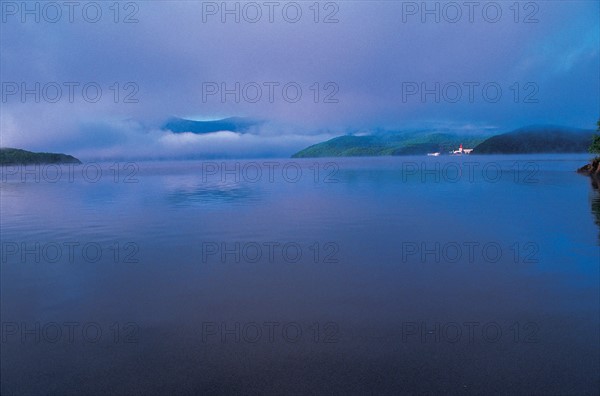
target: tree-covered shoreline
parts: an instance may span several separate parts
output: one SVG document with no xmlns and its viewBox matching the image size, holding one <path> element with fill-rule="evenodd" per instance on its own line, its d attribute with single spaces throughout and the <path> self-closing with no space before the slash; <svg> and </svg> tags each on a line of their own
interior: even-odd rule
<svg viewBox="0 0 600 396">
<path fill-rule="evenodd" d="M 17 165 L 40 164 L 57 164 L 70 163 L 81 164 L 80 160 L 70 155 L 59 153 L 33 152 L 20 149 L 10 148 L 0 148 L 0 165 Z"/>
</svg>

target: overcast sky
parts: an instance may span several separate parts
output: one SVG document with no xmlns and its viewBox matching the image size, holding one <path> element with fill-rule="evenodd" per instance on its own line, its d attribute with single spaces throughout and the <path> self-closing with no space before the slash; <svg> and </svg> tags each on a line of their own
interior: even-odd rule
<svg viewBox="0 0 600 396">
<path fill-rule="evenodd" d="M 310 144 L 346 133 L 379 129 L 450 128 L 459 130 L 503 132 L 529 124 L 553 124 L 592 128 L 599 116 L 600 68 L 600 3 L 596 0 L 519 2 L 517 8 L 514 1 L 484 2 L 427 2 L 428 14 L 422 2 L 364 1 L 310 2 L 227 2 L 228 14 L 220 2 L 183 1 L 121 2 L 117 12 L 113 2 L 80 2 L 76 7 L 64 2 L 27 2 L 2 1 L 1 46 L 1 72 L 2 90 L 1 145 L 36 150 L 57 150 L 89 158 L 130 156 L 137 157 L 199 154 L 209 156 L 286 156 Z M 243 115 L 270 121 L 244 136 L 224 131 L 210 136 L 173 135 L 158 128 L 170 115 L 201 120 Z"/>
</svg>

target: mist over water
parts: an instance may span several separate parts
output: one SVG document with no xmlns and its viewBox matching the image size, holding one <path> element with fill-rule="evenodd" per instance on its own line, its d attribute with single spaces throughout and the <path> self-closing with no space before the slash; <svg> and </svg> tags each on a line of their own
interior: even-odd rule
<svg viewBox="0 0 600 396">
<path fill-rule="evenodd" d="M 397 157 L 300 160 L 194 161 L 96 164 L 103 174 L 96 182 L 92 166 L 84 178 L 79 164 L 55 183 L 30 175 L 4 167 L 1 197 L 2 231 L 2 394 L 97 394 L 288 393 L 362 394 L 435 393 L 592 394 L 599 386 L 599 240 L 594 207 L 597 197 L 588 180 L 573 171 L 587 159 L 586 155 Z"/>
</svg>

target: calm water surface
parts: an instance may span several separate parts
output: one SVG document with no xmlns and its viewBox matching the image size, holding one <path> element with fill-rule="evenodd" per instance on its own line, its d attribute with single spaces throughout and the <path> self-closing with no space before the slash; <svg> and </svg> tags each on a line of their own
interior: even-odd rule
<svg viewBox="0 0 600 396">
<path fill-rule="evenodd" d="M 302 160 L 196 161 L 99 164 L 103 173 L 96 182 L 96 165 L 87 167 L 87 176 L 82 176 L 82 166 L 65 169 L 56 183 L 56 168 L 1 169 L 1 248 L 2 394 L 285 394 L 397 394 L 401 393 L 454 394 L 596 394 L 600 386 L 600 329 L 598 195 L 587 178 L 573 172 L 589 158 L 584 155 L 541 155 L 537 156 L 405 157 Z"/>
</svg>

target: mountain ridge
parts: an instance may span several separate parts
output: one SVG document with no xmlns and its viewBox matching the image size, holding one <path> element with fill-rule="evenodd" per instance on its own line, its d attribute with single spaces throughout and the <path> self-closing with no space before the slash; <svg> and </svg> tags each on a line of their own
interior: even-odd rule
<svg viewBox="0 0 600 396">
<path fill-rule="evenodd" d="M 245 133 L 253 126 L 259 125 L 263 122 L 249 118 L 241 117 L 231 117 L 217 120 L 207 121 L 198 121 L 175 117 L 170 117 L 161 127 L 162 130 L 167 130 L 177 134 L 182 133 L 207 134 L 223 131 L 228 131 L 240 133 Z"/>
<path fill-rule="evenodd" d="M 473 154 L 515 154 L 538 153 L 574 153 L 587 152 L 593 137 L 595 131 L 583 129 L 552 125 L 534 125 L 520 128 L 512 131 L 491 137 L 474 148 Z"/>
<path fill-rule="evenodd" d="M 477 135 L 458 131 L 444 130 L 396 131 L 364 135 L 342 135 L 329 140 L 312 145 L 292 155 L 292 158 L 367 156 L 406 155 L 424 155 L 431 152 L 438 152 L 445 154 L 457 149 L 461 143 L 466 148 L 473 148 L 473 154 L 551 153 L 586 152 L 591 142 L 594 131 L 585 129 L 554 125 L 535 124 L 521 127 L 509 132 L 497 134 L 485 133 Z"/>
</svg>

